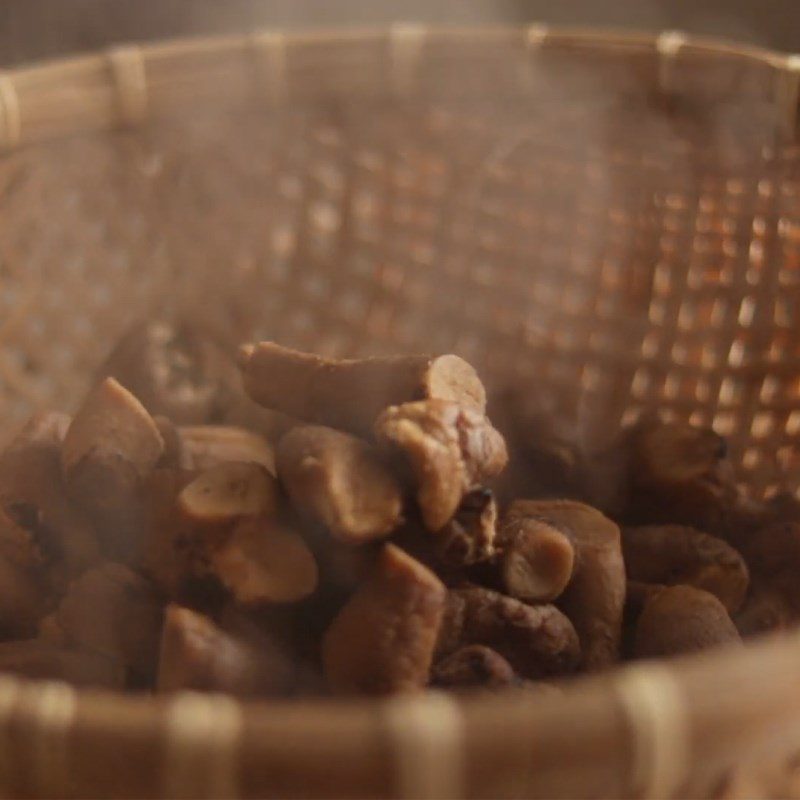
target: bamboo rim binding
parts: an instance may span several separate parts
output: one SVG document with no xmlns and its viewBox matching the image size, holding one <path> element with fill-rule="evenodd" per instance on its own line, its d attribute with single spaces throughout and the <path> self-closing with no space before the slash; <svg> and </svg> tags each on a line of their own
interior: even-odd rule
<svg viewBox="0 0 800 800">
<path fill-rule="evenodd" d="M 365 70 L 374 90 L 397 98 L 412 97 L 421 86 L 429 87 L 429 55 L 448 52 L 456 59 L 464 46 L 500 46 L 522 60 L 517 89 L 522 95 L 530 89 L 530 70 L 549 53 L 577 52 L 650 54 L 656 62 L 657 91 L 673 95 L 683 92 L 678 67 L 682 64 L 734 62 L 773 72 L 774 125 L 778 142 L 796 140 L 800 126 L 800 56 L 668 31 L 657 35 L 598 31 L 533 24 L 522 27 L 487 29 L 450 29 L 400 24 L 388 29 L 350 32 L 304 32 L 258 31 L 249 35 L 192 39 L 112 47 L 105 56 L 85 56 L 20 67 L 0 74 L 0 151 L 72 133 L 141 124 L 157 110 L 161 114 L 179 113 L 213 99 L 223 100 L 234 85 L 246 95 L 265 98 L 274 106 L 289 100 L 305 79 L 297 56 L 319 57 L 338 41 L 365 48 L 365 58 L 376 68 Z M 186 105 L 165 110 L 165 105 L 174 105 L 174 90 L 185 70 L 201 68 L 195 85 L 184 99 Z M 42 84 L 55 91 L 47 106 L 36 102 Z M 388 59 L 388 72 L 375 61 Z"/>
<path fill-rule="evenodd" d="M 2 72 L 0 76 L 0 152 L 12 149 L 18 146 L 21 140 L 21 116 L 19 100 L 11 73 Z"/>
<path fill-rule="evenodd" d="M 545 757 L 552 782 L 554 754 L 563 767 L 567 751 L 590 753 L 588 762 L 570 767 L 575 773 L 586 767 L 590 782 L 616 768 L 620 753 L 625 753 L 624 775 L 615 794 L 656 799 L 677 796 L 706 758 L 716 763 L 729 747 L 726 764 L 732 765 L 743 748 L 773 739 L 783 726 L 786 752 L 800 743 L 800 696 L 794 676 L 800 651 L 800 633 L 770 639 L 743 652 L 738 660 L 726 651 L 683 658 L 669 666 L 659 663 L 625 667 L 607 676 L 580 679 L 560 697 L 533 699 L 514 694 L 465 702 L 436 693 L 360 703 L 369 712 L 354 729 L 347 705 L 320 707 L 322 727 L 311 721 L 297 727 L 304 711 L 289 713 L 288 736 L 301 751 L 306 740 L 317 753 L 321 735 L 328 737 L 328 748 L 353 761 L 353 785 L 335 788 L 355 796 L 414 798 L 450 798 L 487 795 L 499 766 L 488 755 L 493 749 L 516 743 L 514 766 L 518 782 L 513 796 L 553 796 L 536 784 L 538 774 L 527 762 Z M 282 751 L 283 728 L 277 718 L 293 708 L 282 703 L 247 705 L 225 696 L 182 693 L 160 700 L 82 694 L 60 683 L 29 683 L 6 677 L 0 681 L 0 788 L 34 797 L 59 797 L 72 785 L 79 796 L 98 796 L 75 776 L 91 774 L 97 760 L 94 749 L 78 753 L 74 741 L 90 742 L 114 735 L 114 725 L 139 703 L 145 707 L 136 739 L 127 735 L 117 756 L 147 782 L 147 796 L 182 797 L 253 797 L 276 791 L 268 769 L 258 766 Z M 369 742 L 375 742 L 384 753 L 380 789 L 367 781 L 358 753 L 371 760 Z M 589 700 L 603 704 L 604 729 L 587 732 L 577 721 Z M 501 727 L 476 750 L 476 736 L 493 704 L 499 703 Z M 281 765 L 280 774 L 294 769 L 300 785 L 290 796 L 304 796 L 302 781 L 307 770 L 314 768 L 313 758 L 301 768 L 303 752 L 294 752 L 293 766 Z M 763 701 L 745 691 L 742 679 L 756 686 L 760 672 L 765 681 Z M 742 709 L 733 703 L 719 705 L 720 694 L 742 689 Z M 708 695 L 714 718 L 702 719 L 695 706 Z M 484 758 L 484 782 L 472 786 L 476 759 Z M 255 737 L 259 719 L 269 723 L 273 737 Z M 623 738 L 614 733 L 613 706 L 621 712 Z M 95 708 L 106 706 L 101 727 L 91 722 Z M 146 752 L 160 753 L 159 764 L 142 761 Z M 160 743 L 155 751 L 140 746 L 155 736 Z M 338 741 L 337 729 L 346 731 L 347 742 Z M 584 782 L 581 796 L 597 789 Z"/>
</svg>

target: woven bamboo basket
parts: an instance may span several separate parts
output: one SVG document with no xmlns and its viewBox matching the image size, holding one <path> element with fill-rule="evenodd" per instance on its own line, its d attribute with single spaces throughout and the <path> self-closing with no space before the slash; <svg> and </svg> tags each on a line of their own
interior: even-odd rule
<svg viewBox="0 0 800 800">
<path fill-rule="evenodd" d="M 597 439 L 645 409 L 711 426 L 728 437 L 742 482 L 755 494 L 800 486 L 800 158 L 798 139 L 800 58 L 683 37 L 591 33 L 544 28 L 443 31 L 404 26 L 387 31 L 253 35 L 116 48 L 106 53 L 16 69 L 0 76 L 0 439 L 38 407 L 72 410 L 93 371 L 123 328 L 141 316 L 192 313 L 230 342 L 263 337 L 330 355 L 453 350 L 475 363 L 493 390 L 525 385 L 573 417 L 585 436 Z M 800 750 L 800 634 L 762 639 L 742 651 L 715 653 L 575 680 L 560 697 L 509 694 L 458 701 L 433 694 L 400 701 L 253 703 L 190 694 L 158 698 L 79 692 L 63 685 L 0 679 L 0 793 L 9 797 L 324 797 L 361 798 L 709 796 L 732 766 L 779 763 Z"/>
</svg>

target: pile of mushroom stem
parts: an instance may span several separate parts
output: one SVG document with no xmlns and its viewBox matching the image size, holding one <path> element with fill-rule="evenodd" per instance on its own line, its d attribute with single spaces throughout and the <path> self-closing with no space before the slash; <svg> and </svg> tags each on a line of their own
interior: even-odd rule
<svg viewBox="0 0 800 800">
<path fill-rule="evenodd" d="M 32 418 L 0 456 L 0 670 L 82 684 L 140 691 L 208 690 L 250 696 L 387 694 L 439 687 L 459 692 L 542 687 L 574 673 L 606 669 L 626 658 L 664 658 L 716 645 L 740 646 L 742 636 L 786 626 L 800 615 L 800 595 L 793 577 L 800 566 L 800 507 L 791 495 L 754 503 L 739 492 L 721 436 L 683 423 L 644 419 L 620 433 L 613 448 L 587 454 L 558 427 L 524 416 L 500 433 L 487 416 L 487 393 L 473 367 L 456 355 L 331 360 L 266 342 L 243 346 L 235 358 L 194 326 L 156 322 L 135 326 L 119 341 L 74 416 L 48 412 Z M 544 478 L 536 465 L 555 465 Z"/>
</svg>

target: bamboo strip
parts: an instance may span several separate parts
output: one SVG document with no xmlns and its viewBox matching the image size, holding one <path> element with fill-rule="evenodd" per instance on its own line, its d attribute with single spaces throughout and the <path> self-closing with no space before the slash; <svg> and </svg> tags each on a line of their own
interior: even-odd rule
<svg viewBox="0 0 800 800">
<path fill-rule="evenodd" d="M 522 797 L 633 796 L 632 780 L 642 773 L 632 760 L 637 736 L 647 735 L 637 709 L 623 704 L 611 686 L 653 678 L 659 686 L 664 665 L 630 667 L 612 675 L 572 681 L 561 696 L 544 696 L 524 691 L 464 700 L 461 705 L 462 751 L 449 757 L 465 766 L 461 779 L 469 797 Z M 397 796 L 395 749 L 386 732 L 383 701 L 319 702 L 254 703 L 241 706 L 242 726 L 220 726 L 213 737 L 220 749 L 227 749 L 226 730 L 236 737 L 238 754 L 225 755 L 226 761 L 239 758 L 239 790 L 242 796 L 385 798 Z M 689 785 L 711 781 L 747 751 L 773 742 L 774 756 L 800 746 L 800 683 L 796 678 L 800 636 L 774 636 L 741 652 L 725 650 L 670 662 L 669 669 L 686 717 L 688 762 L 675 767 Z M 61 755 L 71 776 L 70 797 L 157 796 L 162 773 L 159 756 L 173 751 L 162 749 L 160 731 L 175 730 L 172 701 L 85 692 L 78 695 L 68 750 Z M 26 796 L 44 796 L 37 788 L 47 776 L 20 768 L 18 791 Z M 418 718 L 423 741 L 435 741 L 427 730 L 427 714 L 407 716 L 402 736 L 413 737 L 413 721 Z M 30 764 L 32 741 L 26 738 L 12 743 L 20 767 Z M 14 709 L 0 721 L 0 733 L 17 723 Z M 172 796 L 179 790 L 171 781 Z"/>
<path fill-rule="evenodd" d="M 67 134 L 107 130 L 119 124 L 121 112 L 114 91 L 114 74 L 104 56 L 84 56 L 18 68 L 8 73 L 11 83 L 5 83 L 5 145 L 28 144 Z M 241 35 L 141 45 L 142 62 L 149 78 L 151 110 L 156 118 L 217 105 L 236 106 L 253 101 L 252 37 Z M 347 31 L 284 33 L 286 100 L 301 101 L 314 96 L 322 74 L 324 89 L 350 101 L 365 96 L 391 97 L 398 79 L 389 64 L 391 34 L 384 31 Z M 523 28 L 426 31 L 426 40 L 414 69 L 414 85 L 433 95 L 441 91 L 453 94 L 453 84 L 436 86 L 434 64 L 474 66 L 475 56 L 484 57 L 494 50 L 499 60 L 523 57 L 528 30 Z M 662 58 L 663 39 L 653 35 L 550 28 L 536 49 L 538 62 L 543 54 L 585 56 L 600 59 L 639 54 L 656 62 Z M 687 36 L 669 61 L 672 73 L 680 62 L 702 72 L 702 65 L 740 69 L 792 72 L 793 58 L 782 53 Z M 523 73 L 516 90 L 522 95 L 530 90 Z M 786 111 L 782 107 L 775 125 L 786 126 Z M 19 110 L 15 112 L 7 97 L 18 95 Z M 486 90 L 493 84 L 487 79 Z"/>
</svg>

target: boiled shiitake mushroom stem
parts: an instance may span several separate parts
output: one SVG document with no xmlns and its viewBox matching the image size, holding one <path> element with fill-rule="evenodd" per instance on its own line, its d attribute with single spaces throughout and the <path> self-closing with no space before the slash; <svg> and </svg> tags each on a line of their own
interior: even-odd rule
<svg viewBox="0 0 800 800">
<path fill-rule="evenodd" d="M 369 438 L 376 418 L 386 407 L 413 401 L 433 398 L 452 401 L 483 414 L 486 403 L 485 390 L 473 367 L 456 355 L 428 356 L 404 356 L 343 360 L 329 359 L 283 347 L 270 341 L 241 347 L 239 361 L 246 391 L 256 401 L 265 407 L 289 414 L 302 421 L 324 425 Z"/>
<path fill-rule="evenodd" d="M 242 397 L 234 357 L 198 326 L 184 321 L 151 320 L 134 324 L 120 338 L 99 371 L 98 381 L 112 376 L 137 397 L 151 414 L 165 416 L 177 425 L 197 425 L 222 421 L 227 410 Z"/>
<path fill-rule="evenodd" d="M 156 687 L 161 692 L 184 690 L 224 692 L 240 696 L 258 696 L 281 695 L 289 693 L 297 682 L 297 665 L 289 653 L 266 641 L 251 642 L 219 627 L 211 618 L 194 610 L 171 603 L 166 609 L 161 640 Z"/>
<path fill-rule="evenodd" d="M 279 490 L 276 480 L 263 465 L 252 462 L 231 462 L 220 464 L 200 473 L 179 492 L 176 502 L 177 509 L 187 522 L 209 529 L 218 528 L 225 530 L 243 517 L 270 517 L 276 515 L 279 504 Z"/>
<path fill-rule="evenodd" d="M 71 418 L 62 414 L 48 412 L 34 415 L 0 455 L 0 506 L 9 518 L 28 533 L 41 554 L 47 569 L 49 582 L 59 586 L 100 560 L 100 551 L 94 526 L 89 518 L 69 500 L 61 467 L 61 451 L 64 438 L 71 423 Z"/>
<path fill-rule="evenodd" d="M 57 632 L 57 639 L 66 644 L 113 660 L 124 666 L 134 685 L 148 686 L 153 678 L 162 619 L 162 600 L 154 584 L 128 567 L 118 563 L 107 562 L 86 572 L 73 582 L 50 619 L 42 635 Z"/>
<path fill-rule="evenodd" d="M 322 426 L 297 426 L 282 438 L 277 448 L 277 469 L 280 480 L 297 512 L 325 526 L 334 538 L 350 544 L 360 544 L 385 537 L 402 523 L 403 495 L 402 487 L 376 449 L 362 439 Z"/>
<path fill-rule="evenodd" d="M 277 482 L 261 464 L 227 462 L 194 476 L 177 471 L 161 470 L 148 485 L 148 520 L 145 552 L 147 569 L 170 598 L 180 600 L 194 583 L 209 582 L 244 606 L 295 602 L 313 594 L 318 584 L 318 571 L 314 557 L 301 535 L 281 518 Z"/>
<path fill-rule="evenodd" d="M 332 622 L 322 639 L 322 659 L 324 675 L 331 689 L 340 693 L 382 694 L 420 690 L 427 684 L 435 646 L 444 611 L 446 588 L 434 573 L 396 546 L 385 544 L 369 578 L 352 596 Z"/>
<path fill-rule="evenodd" d="M 574 626 L 560 610 L 551 604 L 529 605 L 484 587 L 473 586 L 450 590 L 436 650 L 437 661 L 467 645 L 482 645 L 492 648 L 507 660 L 519 676 L 533 679 L 572 672 L 578 664 L 580 656 L 580 645 Z"/>
<path fill-rule="evenodd" d="M 693 652 L 714 646 L 741 643 L 740 636 L 724 606 L 714 595 L 691 586 L 677 585 L 655 592 L 646 602 L 637 622 L 634 641 L 634 655 L 641 658 L 657 658 Z"/>
<path fill-rule="evenodd" d="M 575 550 L 575 564 L 571 579 L 557 602 L 574 624 L 581 641 L 583 665 L 588 671 L 603 668 L 618 661 L 625 596 L 626 576 L 618 526 L 596 509 L 580 502 L 568 500 L 517 500 L 509 508 L 505 517 L 510 520 L 517 518 L 538 518 L 559 530 L 569 538 Z"/>
<path fill-rule="evenodd" d="M 433 399 L 389 407 L 382 412 L 375 423 L 375 435 L 378 441 L 391 452 L 401 454 L 410 466 L 416 486 L 416 497 L 424 525 L 432 532 L 440 531 L 454 515 L 465 495 L 502 471 L 508 458 L 504 439 L 483 414 L 444 400 Z"/>
<path fill-rule="evenodd" d="M 728 510 L 736 503 L 737 493 L 732 464 L 727 456 L 727 444 L 725 439 L 710 429 L 696 427 L 684 422 L 665 422 L 649 419 L 640 422 L 624 433 L 619 453 L 627 464 L 627 487 L 628 501 L 621 515 L 629 524 L 672 523 L 690 525 L 702 530 L 715 531 L 723 524 Z M 602 469 L 602 464 L 597 463 L 596 470 Z"/>
<path fill-rule="evenodd" d="M 495 689 L 511 686 L 517 682 L 517 676 L 508 661 L 495 650 L 482 645 L 468 645 L 447 656 L 435 664 L 431 673 L 431 682 L 434 686 L 457 690 L 482 688 Z"/>
<path fill-rule="evenodd" d="M 673 525 L 652 525 L 639 527 L 628 527 L 622 529 L 622 544 L 628 580 L 665 585 L 684 584 L 708 591 L 717 596 L 731 614 L 736 612 L 744 600 L 749 584 L 749 572 L 743 557 L 725 541 L 687 526 Z"/>
<path fill-rule="evenodd" d="M 51 601 L 43 557 L 31 534 L 16 523 L 0 508 L 0 640 L 29 638 L 35 634 L 38 623 Z"/>
<path fill-rule="evenodd" d="M 127 559 L 137 552 L 141 533 L 140 509 L 142 484 L 160 461 L 164 451 L 164 440 L 156 423 L 138 399 L 113 378 L 107 378 L 95 387 L 86 398 L 67 431 L 62 447 L 61 460 L 69 496 L 94 521 L 108 555 Z"/>
<path fill-rule="evenodd" d="M 268 518 L 251 518 L 240 521 L 227 538 L 218 545 L 208 547 L 211 572 L 230 593 L 234 600 L 245 607 L 277 603 L 294 603 L 313 594 L 318 584 L 318 568 L 315 558 L 301 535 L 284 523 Z"/>
<path fill-rule="evenodd" d="M 499 550 L 498 565 L 501 583 L 506 594 L 529 603 L 551 602 L 561 595 L 572 578 L 575 562 L 575 548 L 569 536 L 557 527 L 535 516 L 527 516 L 517 510 L 505 518 L 498 532 L 498 542 Z"/>
<path fill-rule="evenodd" d="M 185 469 L 204 470 L 232 461 L 257 463 L 265 467 L 270 474 L 275 475 L 275 456 L 273 448 L 265 437 L 253 431 L 231 425 L 197 425 L 195 426 L 179 426 L 176 431 L 181 455 L 180 466 Z"/>
</svg>

